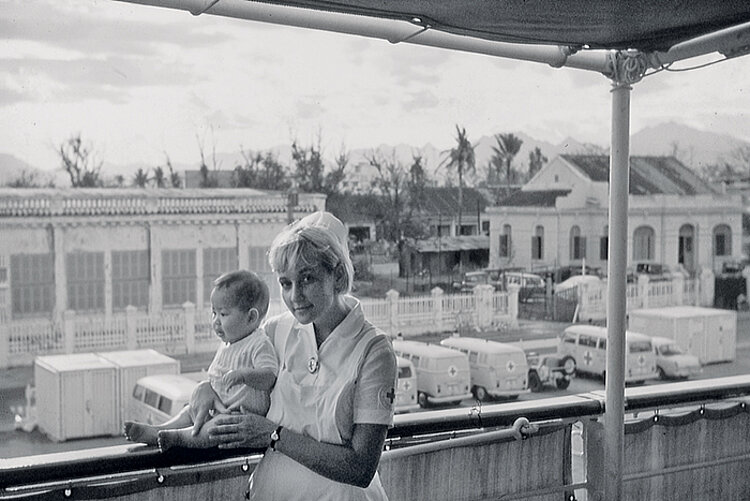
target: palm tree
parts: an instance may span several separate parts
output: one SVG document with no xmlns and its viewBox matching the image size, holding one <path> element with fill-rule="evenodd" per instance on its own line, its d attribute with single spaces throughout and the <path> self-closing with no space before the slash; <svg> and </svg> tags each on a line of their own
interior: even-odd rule
<svg viewBox="0 0 750 501">
<path fill-rule="evenodd" d="M 145 188 L 149 180 L 148 176 L 143 168 L 139 168 L 136 172 L 133 178 L 133 185 L 138 187 Z"/>
<path fill-rule="evenodd" d="M 523 141 L 512 133 L 505 134 L 496 134 L 494 137 L 498 146 L 493 148 L 495 154 L 504 158 L 506 167 L 506 175 L 507 191 L 506 196 L 510 196 L 511 172 L 511 165 L 514 158 L 518 153 L 523 143 Z"/>
<path fill-rule="evenodd" d="M 164 170 L 161 166 L 158 166 L 153 169 L 153 182 L 157 188 L 164 188 L 166 184 L 166 180 Z"/>
<path fill-rule="evenodd" d="M 456 125 L 457 136 L 456 139 L 457 143 L 455 147 L 447 151 L 448 156 L 443 163 L 449 168 L 455 167 L 457 171 L 459 180 L 458 203 L 458 233 L 460 236 L 462 224 L 463 194 L 463 178 L 464 172 L 475 171 L 475 155 L 474 148 L 467 136 L 466 130 Z"/>
</svg>

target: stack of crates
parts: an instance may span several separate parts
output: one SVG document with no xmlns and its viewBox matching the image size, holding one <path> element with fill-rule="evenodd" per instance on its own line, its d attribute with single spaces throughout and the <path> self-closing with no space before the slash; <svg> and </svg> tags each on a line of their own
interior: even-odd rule
<svg viewBox="0 0 750 501">
<path fill-rule="evenodd" d="M 86 353 L 44 356 L 36 357 L 34 367 L 34 380 L 39 428 L 52 440 L 63 441 L 68 439 L 101 436 L 116 436 L 121 434 L 123 422 L 130 417 L 130 396 L 137 380 L 144 376 L 160 374 L 180 374 L 180 361 L 150 349 L 98 353 Z"/>
<path fill-rule="evenodd" d="M 735 311 L 691 306 L 675 306 L 671 307 L 633 310 L 629 314 L 629 330 L 653 336 L 661 336 L 673 339 L 683 349 L 699 358 L 702 364 L 731 361 L 736 358 L 737 315 Z"/>
</svg>

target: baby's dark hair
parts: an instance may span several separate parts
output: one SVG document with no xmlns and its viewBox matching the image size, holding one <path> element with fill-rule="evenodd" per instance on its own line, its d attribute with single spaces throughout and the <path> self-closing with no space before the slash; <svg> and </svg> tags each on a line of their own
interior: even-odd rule
<svg viewBox="0 0 750 501">
<path fill-rule="evenodd" d="M 257 308 L 261 320 L 267 313 L 269 306 L 269 289 L 267 285 L 256 273 L 246 270 L 236 270 L 223 274 L 213 281 L 213 285 L 214 289 L 226 289 L 231 293 L 235 299 L 235 304 L 243 310 L 248 310 L 252 308 Z"/>
</svg>

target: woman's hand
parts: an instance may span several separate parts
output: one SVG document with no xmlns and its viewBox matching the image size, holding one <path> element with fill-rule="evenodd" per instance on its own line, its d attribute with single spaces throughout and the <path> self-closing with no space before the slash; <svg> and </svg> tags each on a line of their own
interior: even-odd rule
<svg viewBox="0 0 750 501">
<path fill-rule="evenodd" d="M 190 403 L 194 423 L 192 433 L 193 436 L 198 435 L 202 427 L 211 417 L 214 412 L 226 412 L 226 408 L 217 395 L 211 386 L 209 381 L 201 381 L 192 392 Z"/>
<path fill-rule="evenodd" d="M 209 428 L 209 438 L 219 440 L 219 448 L 266 448 L 270 443 L 270 435 L 276 428 L 276 424 L 263 417 L 253 414 L 222 414 L 214 417 Z"/>
</svg>

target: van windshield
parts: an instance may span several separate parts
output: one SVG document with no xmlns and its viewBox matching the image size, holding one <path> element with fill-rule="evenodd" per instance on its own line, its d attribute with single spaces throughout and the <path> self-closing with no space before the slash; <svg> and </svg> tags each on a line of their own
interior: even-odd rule
<svg viewBox="0 0 750 501">
<path fill-rule="evenodd" d="M 406 378 L 411 378 L 412 374 L 411 367 L 407 366 L 401 366 L 403 367 L 399 367 L 398 373 L 398 377 L 399 379 Z"/>
<path fill-rule="evenodd" d="M 649 352 L 653 351 L 652 349 L 652 345 L 650 341 L 635 341 L 629 343 L 629 348 L 631 353 L 636 353 Z"/>
</svg>

